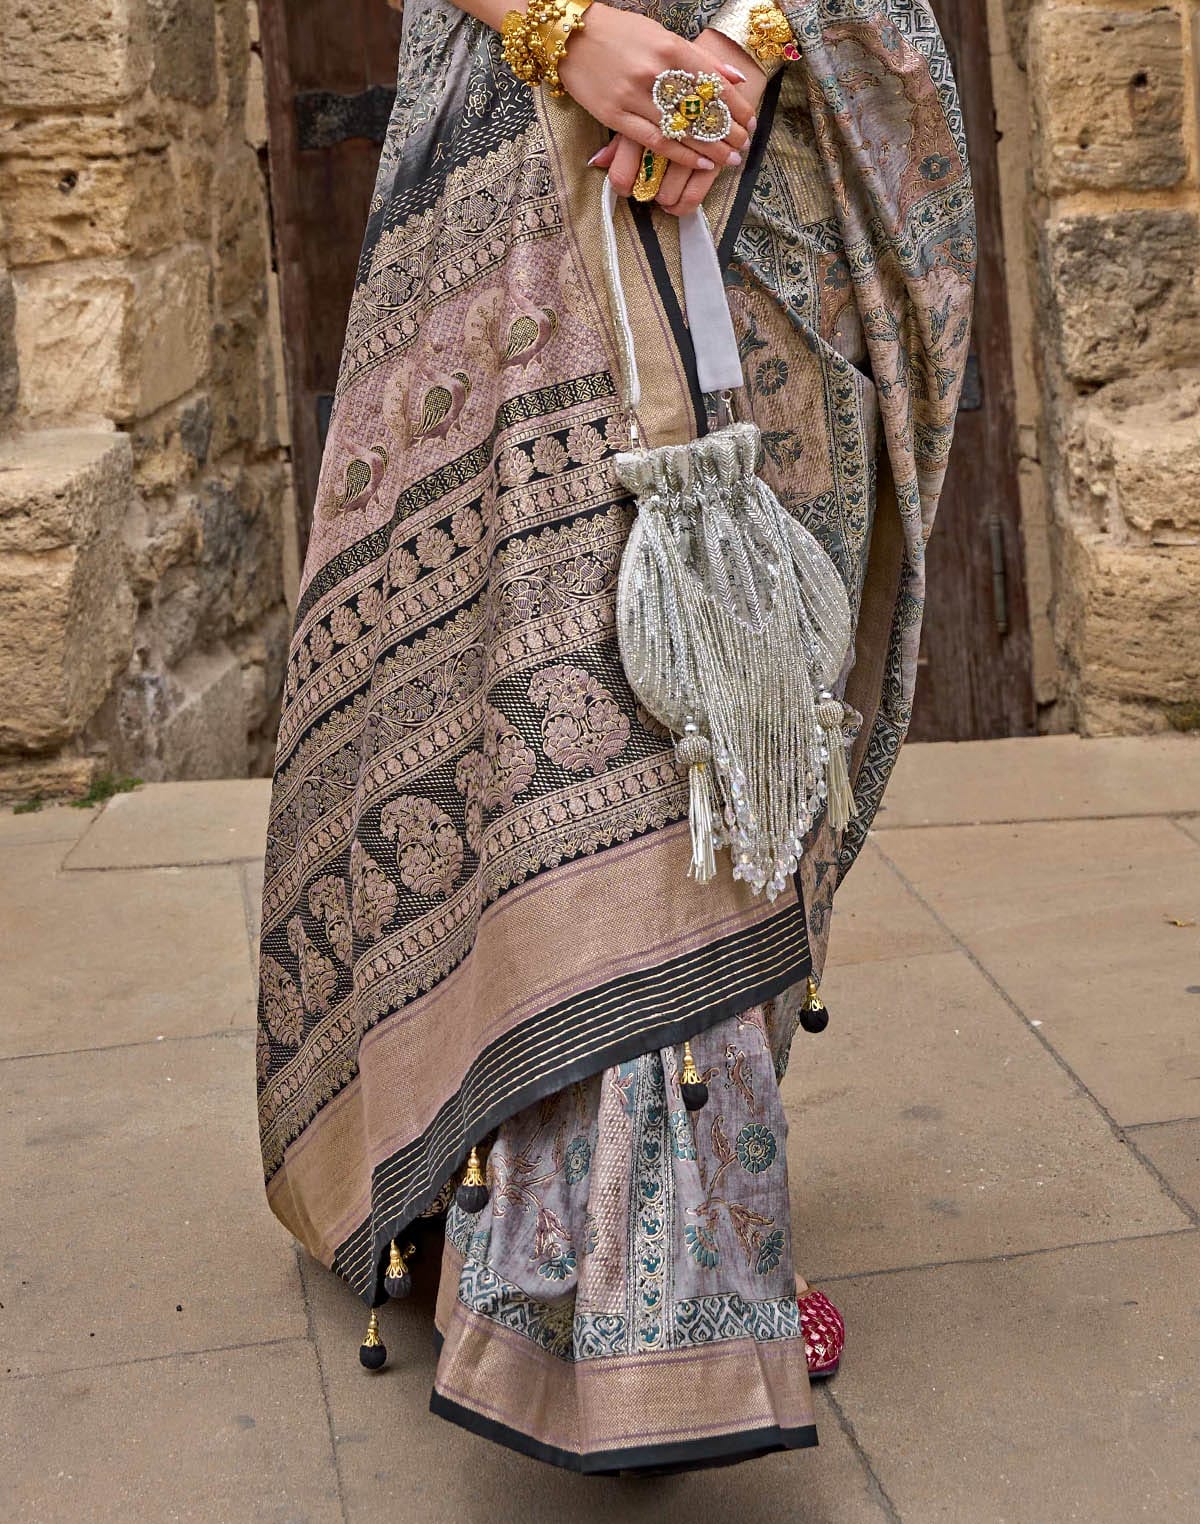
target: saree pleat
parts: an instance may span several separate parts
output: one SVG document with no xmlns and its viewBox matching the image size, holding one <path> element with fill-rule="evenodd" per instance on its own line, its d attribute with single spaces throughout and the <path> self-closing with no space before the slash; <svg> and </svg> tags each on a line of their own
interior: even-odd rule
<svg viewBox="0 0 1200 1524">
<path fill-rule="evenodd" d="M 794 887 L 770 904 L 721 871 L 711 884 L 689 878 L 688 786 L 667 733 L 637 705 L 623 675 L 614 632 L 615 575 L 633 510 L 612 476 L 611 457 L 629 441 L 600 255 L 600 178 L 583 167 L 608 133 L 571 102 L 529 92 L 503 66 L 495 36 L 442 0 L 409 0 L 397 93 L 360 260 L 288 660 L 268 832 L 257 1053 L 261 1137 L 270 1206 L 306 1248 L 376 1304 L 389 1240 L 440 1200 L 471 1145 L 491 1135 L 499 1193 L 478 1224 L 451 1216 L 439 1322 L 445 1340 L 436 1401 L 581 1469 L 620 1469 L 635 1451 L 667 1465 L 700 1436 L 714 1453 L 811 1442 L 811 1411 L 797 1337 L 778 1086 L 787 1040 L 749 1050 L 740 1037 L 773 1021 L 790 1034 L 797 984 L 823 964 L 833 892 L 861 846 L 909 720 L 923 600 L 923 546 L 934 514 L 968 342 L 973 247 L 969 178 L 946 60 L 924 0 L 833 0 L 787 7 L 804 55 L 773 81 L 744 167 L 723 173 L 705 203 L 723 264 L 747 381 L 741 410 L 762 428 L 764 477 L 839 566 L 859 623 L 841 686 L 860 723 L 851 759 L 858 814 L 840 837 L 822 822 L 811 835 Z M 595 1266 L 584 1267 L 594 1166 L 568 1181 L 571 1113 L 591 1159 L 604 1160 L 634 1121 L 677 1143 L 676 1048 L 695 1036 L 721 1075 L 733 1047 L 761 1118 L 735 1085 L 660 1180 L 674 1191 L 660 1339 L 638 1342 L 629 1299 L 639 1273 L 627 1198 L 623 1275 L 598 1302 Z M 620 258 L 642 374 L 641 435 L 653 444 L 681 443 L 707 427 L 686 328 L 673 219 L 644 207 L 619 221 Z M 502 1177 L 543 1115 L 573 1258 L 555 1289 L 516 1227 L 541 1209 L 505 1200 Z M 623 1344 L 597 1359 L 572 1343 L 576 1318 L 613 1319 L 623 1296 Z M 725 1431 L 697 1397 L 720 1360 L 739 1396 Z M 740 1161 L 736 1138 L 772 1136 L 770 1182 Z M 680 4 L 659 19 L 694 35 L 706 12 Z M 545 1338 L 509 1314 L 542 1294 Z M 726 1240 L 709 1266 L 703 1233 L 713 1214 Z M 713 1208 L 704 1172 L 739 1188 Z M 611 1108 L 627 1080 L 642 1098 L 632 1114 Z M 655 1379 L 676 1394 L 651 1424 Z M 694 1365 L 700 1385 L 679 1384 L 677 1360 Z M 688 1343 L 688 1323 L 717 1333 Z"/>
</svg>

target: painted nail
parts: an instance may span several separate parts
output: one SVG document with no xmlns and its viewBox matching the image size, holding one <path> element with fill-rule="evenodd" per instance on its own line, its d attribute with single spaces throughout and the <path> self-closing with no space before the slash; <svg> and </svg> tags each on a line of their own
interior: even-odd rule
<svg viewBox="0 0 1200 1524">
<path fill-rule="evenodd" d="M 701 156 L 697 158 L 696 165 L 697 169 L 704 171 L 712 170 L 716 167 L 714 162 L 706 157 Z"/>
<path fill-rule="evenodd" d="M 742 164 L 742 155 L 735 150 L 730 152 L 727 163 L 731 166 L 736 166 Z"/>
<path fill-rule="evenodd" d="M 746 129 L 748 133 L 753 134 L 756 129 L 758 120 L 756 115 L 750 117 L 746 124 Z"/>
<path fill-rule="evenodd" d="M 587 167 L 594 167 L 605 150 L 602 146 L 587 162 Z"/>
<path fill-rule="evenodd" d="M 726 75 L 733 81 L 739 83 L 746 82 L 747 76 L 735 67 L 730 66 L 726 68 Z"/>
</svg>

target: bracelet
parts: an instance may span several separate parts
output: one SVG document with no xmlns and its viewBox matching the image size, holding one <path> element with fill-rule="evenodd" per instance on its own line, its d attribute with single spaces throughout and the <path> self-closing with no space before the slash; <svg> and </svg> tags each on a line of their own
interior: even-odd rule
<svg viewBox="0 0 1200 1524">
<path fill-rule="evenodd" d="M 584 26 L 584 14 L 593 0 L 528 0 L 527 11 L 510 11 L 503 17 L 501 31 L 503 56 L 516 77 L 531 87 L 544 84 L 552 96 L 564 95 L 558 75 L 559 64 L 565 53 L 570 36 Z"/>
<path fill-rule="evenodd" d="M 725 35 L 753 57 L 764 73 L 770 77 L 780 69 L 786 61 L 795 61 L 801 56 L 788 19 L 780 8 L 769 0 L 726 0 L 709 21 L 708 26 Z"/>
</svg>

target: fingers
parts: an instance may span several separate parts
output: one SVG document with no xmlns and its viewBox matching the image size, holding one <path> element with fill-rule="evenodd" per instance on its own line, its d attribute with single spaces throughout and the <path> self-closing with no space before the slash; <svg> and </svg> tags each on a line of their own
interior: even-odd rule
<svg viewBox="0 0 1200 1524">
<path fill-rule="evenodd" d="M 631 112 L 622 113 L 617 128 L 627 138 L 689 169 L 711 170 L 718 164 L 728 162 L 733 151 L 722 144 L 703 144 L 698 147 L 666 137 L 656 124 Z M 620 182 L 614 179 L 618 189 L 627 194 Z"/>
<path fill-rule="evenodd" d="M 667 211 L 674 212 L 676 203 L 691 179 L 694 172 L 678 164 L 669 164 L 655 198 L 656 202 Z"/>
<path fill-rule="evenodd" d="M 666 212 L 679 217 L 686 216 L 698 208 L 710 189 L 716 177 L 717 171 L 701 172 L 681 172 L 683 180 L 667 182 L 680 166 L 671 166 L 668 170 L 656 199 Z M 673 197 L 670 202 L 664 201 L 664 194 Z"/>
<path fill-rule="evenodd" d="M 612 138 L 587 161 L 588 168 L 608 169 L 611 165 L 619 145 L 622 140 L 619 134 Z"/>
<path fill-rule="evenodd" d="M 631 194 L 640 167 L 643 149 L 635 139 L 621 134 L 615 141 L 616 147 L 609 169 L 608 177 L 619 194 L 627 197 Z"/>
</svg>

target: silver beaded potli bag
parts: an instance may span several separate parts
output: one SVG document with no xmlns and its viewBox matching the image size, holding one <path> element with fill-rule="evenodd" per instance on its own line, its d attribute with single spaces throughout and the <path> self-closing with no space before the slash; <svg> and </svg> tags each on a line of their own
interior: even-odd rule
<svg viewBox="0 0 1200 1524">
<path fill-rule="evenodd" d="M 615 457 L 616 476 L 636 498 L 637 514 L 620 566 L 616 626 L 626 675 L 639 702 L 676 737 L 676 755 L 690 771 L 691 874 L 704 882 L 716 875 L 716 849 L 729 846 L 734 876 L 773 900 L 796 870 L 805 836 L 825 805 L 832 825 L 842 829 L 855 812 L 846 761 L 845 707 L 832 691 L 845 661 L 852 635 L 848 595 L 836 567 L 811 533 L 789 514 L 757 472 L 762 444 L 756 424 L 736 420 L 684 445 L 643 448 L 632 416 L 641 396 L 633 339 L 620 276 L 614 225 L 615 191 L 604 181 L 605 264 L 634 448 Z M 731 393 L 743 385 L 741 365 L 716 251 L 702 211 L 679 220 L 684 294 L 701 389 L 719 398 L 719 417 L 727 416 Z"/>
</svg>

